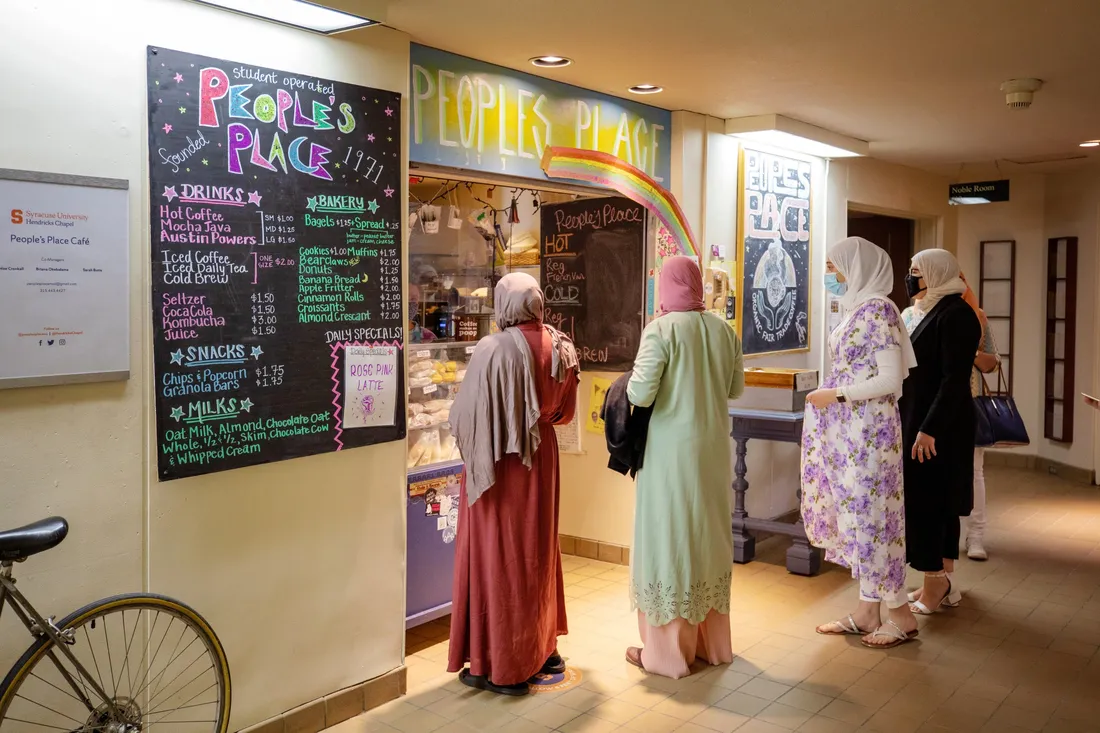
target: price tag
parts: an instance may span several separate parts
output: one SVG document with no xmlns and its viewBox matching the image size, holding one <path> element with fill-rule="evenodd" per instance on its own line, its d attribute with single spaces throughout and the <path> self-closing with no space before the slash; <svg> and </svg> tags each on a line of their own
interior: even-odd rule
<svg viewBox="0 0 1100 733">
<path fill-rule="evenodd" d="M 465 354 L 469 355 L 473 354 L 476 349 L 476 346 L 467 346 L 465 350 Z"/>
<path fill-rule="evenodd" d="M 817 387 L 817 371 L 808 371 L 806 372 L 800 372 L 795 375 L 796 389 L 797 392 L 809 392 Z"/>
<path fill-rule="evenodd" d="M 423 394 L 427 395 L 432 394 L 438 391 L 438 385 L 433 384 L 423 387 Z"/>
<path fill-rule="evenodd" d="M 430 358 L 431 352 L 427 350 L 416 351 L 415 357 L 419 359 Z"/>
</svg>

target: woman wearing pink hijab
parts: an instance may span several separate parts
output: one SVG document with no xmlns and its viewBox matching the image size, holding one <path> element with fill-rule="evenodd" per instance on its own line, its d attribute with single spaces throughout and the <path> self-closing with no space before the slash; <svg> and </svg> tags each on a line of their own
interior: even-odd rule
<svg viewBox="0 0 1100 733">
<path fill-rule="evenodd" d="M 728 448 L 728 401 L 740 396 L 744 387 L 743 357 L 739 338 L 724 320 L 704 311 L 702 277 L 696 261 L 685 256 L 665 260 L 659 277 L 660 316 L 645 329 L 627 390 L 631 405 L 652 408 L 642 466 L 637 476 L 635 528 L 632 561 L 631 601 L 637 611 L 643 647 L 628 648 L 627 661 L 651 673 L 678 679 L 687 675 L 696 659 L 713 665 L 733 662 L 729 618 L 732 547 L 729 494 L 731 475 Z"/>
</svg>

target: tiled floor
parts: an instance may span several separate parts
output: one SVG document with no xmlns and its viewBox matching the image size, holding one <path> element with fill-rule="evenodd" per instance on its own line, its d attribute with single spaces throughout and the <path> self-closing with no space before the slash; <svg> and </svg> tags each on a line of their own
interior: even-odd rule
<svg viewBox="0 0 1100 733">
<path fill-rule="evenodd" d="M 815 579 L 791 576 L 783 568 L 784 545 L 777 539 L 762 544 L 763 558 L 733 570 L 732 616 L 735 662 L 728 667 L 706 668 L 680 682 L 643 674 L 623 661 L 624 647 L 638 642 L 636 622 L 625 601 L 628 569 L 565 557 L 570 636 L 561 640 L 561 653 L 584 674 L 583 687 L 562 693 L 511 699 L 470 691 L 444 672 L 447 643 L 446 621 L 410 632 L 408 639 L 409 696 L 342 725 L 339 733 L 402 732 L 468 733 L 474 731 L 597 733 L 608 731 L 703 733 L 716 731 L 750 733 L 876 731 L 884 733 L 1019 732 L 1079 733 L 1100 728 L 1100 490 L 1026 472 L 989 470 L 991 525 L 987 540 L 992 560 L 983 564 L 963 560 L 956 576 L 965 591 L 962 607 L 922 620 L 919 640 L 888 652 L 863 649 L 856 638 L 816 636 L 814 625 L 845 615 L 853 604 L 856 588 L 845 571 L 831 566 Z"/>
</svg>

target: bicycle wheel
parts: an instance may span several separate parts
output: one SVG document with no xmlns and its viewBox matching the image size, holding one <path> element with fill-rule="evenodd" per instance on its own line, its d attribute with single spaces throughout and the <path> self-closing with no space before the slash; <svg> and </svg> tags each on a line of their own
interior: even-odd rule
<svg viewBox="0 0 1100 733">
<path fill-rule="evenodd" d="M 194 610 L 175 599 L 149 594 L 131 594 L 100 600 L 74 612 L 57 624 L 67 641 L 60 650 L 51 638 L 41 637 L 31 645 L 0 684 L 0 730 L 4 733 L 74 733 L 135 733 L 161 728 L 166 733 L 225 733 L 228 725 L 231 699 L 230 673 L 224 649 L 209 624 Z M 70 651 L 77 664 L 65 652 Z"/>
</svg>

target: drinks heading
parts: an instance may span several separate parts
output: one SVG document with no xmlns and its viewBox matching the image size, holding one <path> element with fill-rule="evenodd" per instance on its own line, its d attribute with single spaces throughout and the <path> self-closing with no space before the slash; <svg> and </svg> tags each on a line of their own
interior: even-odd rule
<svg viewBox="0 0 1100 733">
<path fill-rule="evenodd" d="M 671 112 L 594 92 L 419 45 L 411 45 L 411 161 L 538 179 L 546 177 L 539 164 L 544 150 L 553 145 L 601 151 L 621 158 L 668 186 L 671 166 Z"/>
</svg>

